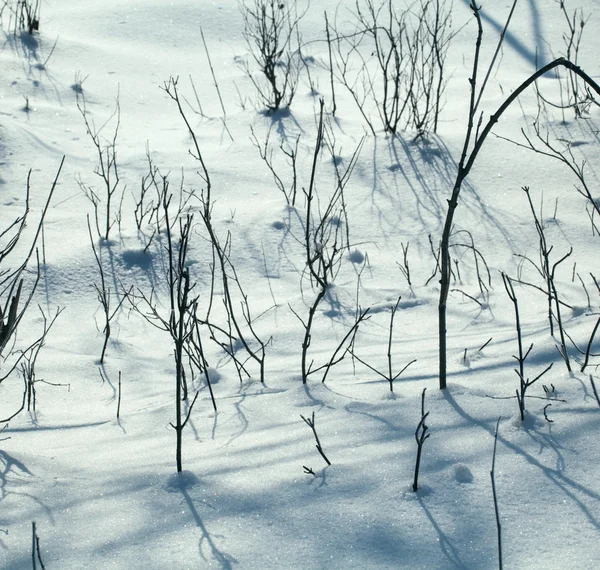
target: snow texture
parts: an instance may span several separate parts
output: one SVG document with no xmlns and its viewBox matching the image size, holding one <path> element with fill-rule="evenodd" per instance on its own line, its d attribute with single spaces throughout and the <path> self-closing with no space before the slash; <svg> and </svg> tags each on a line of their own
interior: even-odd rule
<svg viewBox="0 0 600 570">
<path fill-rule="evenodd" d="M 497 569 L 497 533 L 490 475 L 495 427 L 499 417 L 495 478 L 506 568 L 590 570 L 600 565 L 600 410 L 589 379 L 598 379 L 600 335 L 592 342 L 590 362 L 582 374 L 585 350 L 599 313 L 598 216 L 580 191 L 582 185 L 568 165 L 528 150 L 521 128 L 534 142 L 538 103 L 532 87 L 506 111 L 486 141 L 461 191 L 451 240 L 452 278 L 448 303 L 448 389 L 438 390 L 438 247 L 466 133 L 476 25 L 466 0 L 454 0 L 446 86 L 437 134 L 384 133 L 375 107 L 369 108 L 377 136 L 371 134 L 350 93 L 336 80 L 337 115 L 333 116 L 323 10 L 340 29 L 353 25 L 354 0 L 312 2 L 300 22 L 305 61 L 291 109 L 267 114 L 240 62 L 251 62 L 237 0 L 165 0 L 43 1 L 39 32 L 15 32 L 8 8 L 3 11 L 0 62 L 0 232 L 24 213 L 27 178 L 31 171 L 30 218 L 17 248 L 0 270 L 14 269 L 29 250 L 45 200 L 64 154 L 65 160 L 40 238 L 40 280 L 34 297 L 0 364 L 0 420 L 18 411 L 23 395 L 22 369 L 11 365 L 43 329 L 43 321 L 62 309 L 36 361 L 36 409 L 16 415 L 0 434 L 0 568 L 18 570 L 32 568 L 32 521 L 36 523 L 40 557 L 47 569 L 402 569 Z M 231 358 L 201 330 L 217 408 L 214 412 L 204 374 L 188 377 L 190 394 L 183 413 L 200 392 L 183 433 L 183 472 L 175 473 L 175 368 L 172 339 L 138 314 L 124 296 L 130 288 L 154 298 L 159 314 L 169 316 L 167 237 L 147 218 L 138 230 L 133 210 L 149 165 L 145 148 L 177 200 L 196 192 L 180 215 L 194 214 L 187 265 L 202 316 L 214 287 L 214 324 L 225 328 L 222 285 L 202 219 L 200 198 L 207 188 L 186 125 L 163 87 L 177 76 L 179 95 L 211 178 L 211 221 L 247 296 L 257 335 L 266 342 L 265 383 L 239 340 L 233 347 L 250 374 L 239 378 Z M 328 228 L 349 241 L 315 314 L 307 356 L 314 369 L 327 363 L 354 323 L 359 310 L 370 309 L 343 361 L 302 381 L 300 361 L 306 321 L 319 288 L 306 269 L 306 200 L 317 132 L 319 97 L 324 97 L 328 139 L 317 156 L 312 224 L 317 222 L 358 146 L 361 150 L 344 190 L 345 209 Z M 520 2 L 480 103 L 483 123 L 538 65 L 565 53 L 566 21 L 557 2 Z M 581 117 L 548 105 L 540 123 L 551 142 L 581 165 L 593 194 L 598 188 L 600 108 L 592 102 Z M 93 208 L 77 182 L 95 188 L 104 200 L 96 150 L 76 104 L 84 96 L 89 121 L 109 141 L 116 129 L 115 103 L 119 97 L 120 123 L 115 146 L 120 178 L 121 218 L 105 241 L 96 234 Z M 523 186 L 528 186 L 554 262 L 573 251 L 554 271 L 572 374 L 558 352 L 560 335 L 550 336 L 545 281 L 539 273 L 539 239 Z M 515 313 L 499 272 L 511 276 L 519 304 L 524 350 L 533 345 L 524 367 L 531 380 L 552 363 L 552 368 L 527 390 L 525 422 L 521 421 L 515 394 L 519 386 Z M 565 9 L 588 14 L 577 62 L 591 77 L 598 79 L 599 21 L 593 0 L 569 0 Z M 487 2 L 482 9 L 481 83 L 512 2 Z M 99 365 L 105 317 L 93 285 L 101 283 L 87 227 L 87 215 L 111 300 L 115 313 L 104 363 Z M 292 183 L 291 159 L 279 149 L 292 150 L 298 137 L 296 201 L 289 204 L 251 138 L 251 126 L 260 145 L 269 137 L 274 167 L 288 191 Z M 429 438 L 424 441 L 417 493 L 412 489 L 423 388 Z M 557 73 L 548 73 L 536 85 L 550 102 L 561 103 Z M 399 300 L 391 343 L 392 377 L 416 359 L 392 384 L 387 379 L 391 311 Z M 303 420 L 313 414 L 318 438 L 331 466 L 318 453 L 313 432 Z M 214 84 L 199 28 L 203 31 L 225 112 Z M 234 304 L 245 332 L 240 291 L 233 284 Z M 411 285 L 399 267 L 406 243 Z M 35 276 L 35 254 L 25 278 L 27 289 Z"/>
</svg>

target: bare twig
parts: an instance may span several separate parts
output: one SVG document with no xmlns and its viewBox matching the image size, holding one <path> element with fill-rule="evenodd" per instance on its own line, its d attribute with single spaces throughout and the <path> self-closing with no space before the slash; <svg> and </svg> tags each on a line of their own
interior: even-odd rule
<svg viewBox="0 0 600 570">
<path fill-rule="evenodd" d="M 323 450 L 316 430 L 315 419 L 315 414 L 313 410 L 311 418 L 307 418 L 301 415 L 301 417 L 306 424 L 312 429 L 316 442 L 316 447 L 318 451 L 329 467 L 332 464 L 325 454 Z"/>
<path fill-rule="evenodd" d="M 499 570 L 502 570 L 503 566 L 502 537 L 501 532 L 501 524 L 499 512 L 495 479 L 495 470 L 496 454 L 498 435 L 498 429 L 501 418 L 499 417 L 496 423 L 493 452 L 492 465 L 490 473 L 492 488 L 495 516 L 497 531 L 498 558 Z"/>
<path fill-rule="evenodd" d="M 415 438 L 417 445 L 417 452 L 414 475 L 413 484 L 412 486 L 413 492 L 417 492 L 418 488 L 418 479 L 423 445 L 425 440 L 429 438 L 431 434 L 427 433 L 428 429 L 429 429 L 425 422 L 430 412 L 425 412 L 424 406 L 426 389 L 424 387 L 421 398 L 421 417 L 415 432 Z"/>
</svg>

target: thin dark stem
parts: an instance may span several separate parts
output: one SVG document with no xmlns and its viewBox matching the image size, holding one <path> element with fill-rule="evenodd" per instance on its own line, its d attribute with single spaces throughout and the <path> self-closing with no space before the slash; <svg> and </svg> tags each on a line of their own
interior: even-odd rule
<svg viewBox="0 0 600 570">
<path fill-rule="evenodd" d="M 592 344 L 599 326 L 600 326 L 600 317 L 599 317 L 594 327 L 590 337 L 588 343 L 586 350 L 584 362 L 581 368 L 581 372 L 584 372 L 586 367 L 587 367 L 589 362 L 589 358 L 591 353 Z"/>
<path fill-rule="evenodd" d="M 119 371 L 118 376 L 118 403 L 116 416 L 118 420 L 120 417 L 121 400 L 122 392 L 122 376 L 121 371 Z"/>
<path fill-rule="evenodd" d="M 492 487 L 497 533 L 498 555 L 499 570 L 502 570 L 503 566 L 502 553 L 502 545 L 501 526 L 495 482 L 495 467 L 498 432 L 499 425 L 501 418 L 499 417 L 497 421 L 495 430 L 494 441 L 492 465 L 490 473 Z"/>
<path fill-rule="evenodd" d="M 318 451 L 329 467 L 332 464 L 325 454 L 323 450 L 316 430 L 315 419 L 315 414 L 313 410 L 311 419 L 305 417 L 301 415 L 301 417 L 306 424 L 312 429 L 316 442 L 316 447 Z"/>
<path fill-rule="evenodd" d="M 335 94 L 334 82 L 332 50 L 331 43 L 329 23 L 327 13 L 325 10 L 324 14 L 326 26 L 326 34 L 328 49 L 329 64 L 330 76 L 330 80 L 332 99 L 332 115 L 335 116 L 337 108 Z"/>
<path fill-rule="evenodd" d="M 415 431 L 415 438 L 417 445 L 417 452 L 414 475 L 413 484 L 412 486 L 413 492 L 417 492 L 418 488 L 418 480 L 423 444 L 430 436 L 427 432 L 429 429 L 425 422 L 430 412 L 424 412 L 425 396 L 426 389 L 424 387 L 421 398 L 421 416 L 420 421 Z"/>
<path fill-rule="evenodd" d="M 512 92 L 498 109 L 490 118 L 481 133 L 477 135 L 473 148 L 467 158 L 467 154 L 472 130 L 474 115 L 474 105 L 473 100 L 476 81 L 476 74 L 481 38 L 481 24 L 478 9 L 473 2 L 472 7 L 478 22 L 479 31 L 476 46 L 476 53 L 473 76 L 471 80 L 472 90 L 472 100 L 469 121 L 463 154 L 460 161 L 457 175 L 449 205 L 442 236 L 441 255 L 442 270 L 439 306 L 439 359 L 440 363 L 439 380 L 440 389 L 446 389 L 446 309 L 450 280 L 450 269 L 449 240 L 455 211 L 458 205 L 458 199 L 463 182 L 468 175 L 488 135 L 501 116 L 516 99 L 531 85 L 538 79 L 550 71 L 560 66 L 565 67 L 583 79 L 587 85 L 600 95 L 600 86 L 580 68 L 564 58 L 558 58 L 536 71 Z"/>
</svg>

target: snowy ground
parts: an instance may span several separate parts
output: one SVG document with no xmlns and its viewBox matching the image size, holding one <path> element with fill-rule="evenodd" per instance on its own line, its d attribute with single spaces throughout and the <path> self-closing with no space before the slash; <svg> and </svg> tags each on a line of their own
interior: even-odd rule
<svg viewBox="0 0 600 570">
<path fill-rule="evenodd" d="M 390 390 L 388 382 L 350 356 L 331 369 L 325 384 L 318 373 L 301 383 L 302 323 L 316 294 L 306 277 L 302 243 L 306 206 L 301 188 L 308 188 L 321 95 L 329 113 L 331 100 L 323 12 L 349 23 L 354 2 L 312 2 L 300 24 L 315 94 L 304 70 L 290 112 L 265 115 L 239 62 L 249 55 L 237 1 L 143 0 L 43 1 L 39 33 L 14 35 L 7 10 L 3 13 L 0 63 L 0 232 L 23 212 L 27 177 L 31 168 L 31 218 L 16 253 L 5 263 L 13 268 L 30 247 L 36 224 L 63 155 L 67 157 L 44 225 L 44 261 L 36 294 L 0 367 L 3 377 L 19 353 L 41 334 L 42 317 L 61 311 L 36 362 L 38 383 L 36 411 L 19 413 L 0 435 L 0 568 L 32 568 L 32 524 L 35 520 L 41 557 L 47 569 L 324 568 L 498 568 L 497 532 L 490 474 L 496 422 L 500 416 L 495 477 L 502 532 L 504 563 L 506 568 L 589 569 L 600 563 L 599 408 L 588 377 L 597 375 L 597 355 L 581 374 L 582 355 L 598 317 L 598 238 L 589 219 L 590 206 L 574 186 L 580 184 L 567 166 L 490 135 L 464 187 L 455 219 L 456 243 L 472 240 L 489 268 L 492 285 L 484 296 L 479 289 L 471 250 L 457 245 L 452 252 L 461 273 L 452 281 L 448 309 L 448 389 L 438 390 L 438 281 L 430 241 L 437 249 L 465 135 L 476 26 L 466 1 L 455 0 L 452 13 L 455 32 L 447 60 L 448 85 L 438 133 L 414 141 L 415 132 L 371 134 L 348 92 L 337 84 L 337 121 L 330 121 L 341 166 L 347 165 L 366 132 L 358 161 L 345 190 L 350 248 L 315 318 L 310 355 L 317 365 L 327 361 L 354 321 L 358 305 L 372 310 L 354 340 L 356 356 L 385 372 L 391 307 L 401 298 L 394 325 L 393 362 L 396 371 L 415 359 Z M 201 391 L 183 435 L 183 476 L 175 477 L 175 369 L 170 335 L 152 327 L 125 301 L 115 319 L 104 365 L 100 366 L 102 312 L 93 286 L 100 282 L 85 219 L 94 212 L 77 181 L 100 188 L 95 150 L 77 105 L 83 91 L 89 120 L 99 127 L 113 115 L 117 95 L 121 112 L 116 147 L 123 198 L 121 226 L 112 229 L 109 241 L 94 238 L 115 305 L 128 287 L 155 293 L 159 310 L 168 312 L 163 234 L 145 248 L 152 231 L 135 227 L 134 200 L 147 169 L 146 148 L 177 194 L 181 183 L 199 195 L 205 187 L 189 149 L 193 143 L 175 104 L 160 87 L 179 76 L 179 91 L 212 180 L 213 224 L 223 243 L 231 232 L 231 259 L 250 302 L 258 334 L 267 341 L 265 383 L 260 383 L 254 363 L 247 364 L 252 376 L 240 382 L 230 359 L 206 337 L 206 351 L 218 409 L 215 414 L 206 385 L 198 378 L 192 387 Z M 485 120 L 536 67 L 564 53 L 566 22 L 557 2 L 520 1 L 481 104 Z M 539 264 L 538 237 L 523 186 L 529 187 L 555 261 L 573 252 L 556 270 L 573 370 L 570 375 L 549 333 L 546 296 L 540 290 L 516 283 L 525 348 L 534 343 L 525 371 L 532 379 L 553 362 L 553 368 L 528 390 L 526 421 L 521 421 L 517 404 L 515 315 L 499 272 L 543 286 L 544 281 L 522 255 Z M 545 123 L 551 141 L 564 150 L 567 140 L 592 192 L 598 187 L 600 109 L 593 104 L 583 119 L 558 112 Z M 298 139 L 298 202 L 289 208 L 251 140 L 251 126 L 262 143 L 268 132 L 282 178 L 291 176 L 278 146 Z M 196 200 L 190 201 L 194 220 L 188 266 L 203 308 L 208 303 L 212 258 Z M 493 132 L 523 144 L 538 111 L 535 95 L 529 91 L 505 113 Z M 592 0 L 571 0 L 566 8 L 590 14 L 579 52 L 579 65 L 597 81 L 598 23 Z M 482 76 L 491 58 L 511 2 L 483 4 Z M 11 416 L 21 405 L 24 383 L 18 369 L 0 383 L 0 419 Z M 323 208 L 334 182 L 334 160 L 324 149 L 317 162 L 317 184 Z M 412 489 L 423 388 L 430 437 L 424 443 L 418 491 Z M 314 412 L 319 439 L 332 464 L 327 468 L 304 421 Z M 560 101 L 557 78 L 551 74 L 538 82 L 550 98 Z M 226 112 L 223 116 L 199 29 L 203 30 Z M 412 288 L 398 268 L 407 242 Z M 116 129 L 114 116 L 102 131 L 110 138 Z M 220 290 L 217 286 L 215 318 L 222 318 Z M 117 419 L 119 373 L 122 379 L 121 416 Z"/>
</svg>

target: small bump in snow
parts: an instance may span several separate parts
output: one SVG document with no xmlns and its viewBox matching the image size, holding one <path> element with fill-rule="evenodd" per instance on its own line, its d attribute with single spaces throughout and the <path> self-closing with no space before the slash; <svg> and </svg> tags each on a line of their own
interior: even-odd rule
<svg viewBox="0 0 600 570">
<path fill-rule="evenodd" d="M 458 463 L 453 466 L 454 476 L 455 480 L 460 483 L 472 483 L 474 478 L 472 473 L 470 469 L 466 465 Z"/>
<path fill-rule="evenodd" d="M 190 488 L 200 483 L 199 478 L 193 473 L 190 471 L 185 470 L 173 474 L 168 478 L 167 485 L 167 490 L 181 490 Z"/>
</svg>

